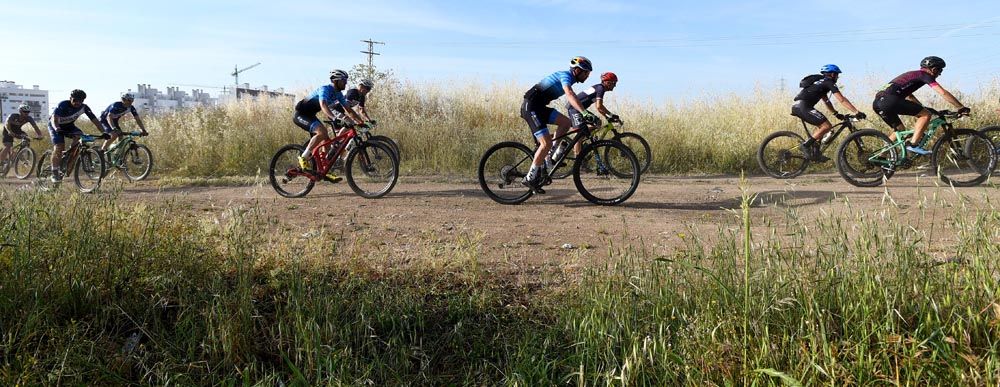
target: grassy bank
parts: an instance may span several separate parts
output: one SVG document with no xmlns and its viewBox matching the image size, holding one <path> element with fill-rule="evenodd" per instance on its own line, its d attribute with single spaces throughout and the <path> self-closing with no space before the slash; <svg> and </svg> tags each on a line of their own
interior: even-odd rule
<svg viewBox="0 0 1000 387">
<path fill-rule="evenodd" d="M 895 207 L 805 222 L 790 212 L 781 219 L 762 219 L 745 210 L 720 228 L 719 243 L 707 246 L 692 232 L 685 247 L 667 255 L 655 255 L 637 245 L 609 249 L 606 264 L 597 264 L 560 288 L 532 289 L 480 267 L 480 241 L 472 235 L 450 244 L 428 243 L 418 263 L 398 264 L 389 250 L 355 248 L 337 238 L 281 233 L 267 214 L 256 208 L 233 208 L 215 219 L 190 214 L 179 204 L 130 205 L 113 197 L 0 192 L 0 287 L 0 384 L 217 384 L 221 383 L 298 384 L 593 384 L 684 385 L 770 383 L 783 377 L 807 384 L 997 384 L 1000 373 L 998 270 L 1000 211 L 994 208 L 970 208 L 961 202 L 926 201 L 919 210 L 938 225 L 913 228 L 896 222 Z M 949 246 L 928 246 L 927 232 L 953 234 Z M 768 229 L 766 235 L 751 235 L 750 229 Z"/>
<path fill-rule="evenodd" d="M 450 87 L 446 84 L 429 85 L 389 82 L 378 86 L 369 99 L 370 111 L 381 122 L 377 132 L 395 138 L 402 148 L 402 169 L 404 174 L 451 174 L 473 176 L 482 153 L 494 143 L 505 140 L 532 141 L 517 111 L 523 91 L 518 85 L 466 86 Z M 703 96 L 698 99 L 657 104 L 613 94 L 608 99 L 609 107 L 627 121 L 627 130 L 639 133 L 649 140 L 654 154 L 652 172 L 677 174 L 698 173 L 736 173 L 757 170 L 754 154 L 761 140 L 769 133 L 779 129 L 801 131 L 800 121 L 788 115 L 794 90 L 761 89 L 751 93 Z M 201 108 L 168 114 L 148 119 L 153 135 L 147 139 L 155 154 L 160 176 L 189 177 L 207 177 L 266 174 L 267 164 L 276 149 L 286 143 L 304 141 L 305 133 L 291 123 L 293 100 L 270 100 L 261 102 L 245 101 L 212 108 Z M 977 114 L 959 125 L 973 128 L 997 123 L 998 88 L 991 87 L 981 94 L 960 96 Z M 844 91 L 872 118 L 861 126 L 886 129 L 870 109 L 870 90 Z M 945 107 L 937 98 L 921 95 L 930 106 Z"/>
</svg>

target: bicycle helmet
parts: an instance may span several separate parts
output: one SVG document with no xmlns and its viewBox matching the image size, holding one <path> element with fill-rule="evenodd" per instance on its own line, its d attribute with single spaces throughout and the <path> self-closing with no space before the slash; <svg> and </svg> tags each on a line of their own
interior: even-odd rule
<svg viewBox="0 0 1000 387">
<path fill-rule="evenodd" d="M 942 58 L 935 56 L 928 56 L 922 60 L 920 64 L 921 68 L 936 68 L 943 69 L 947 66 L 945 62 Z"/>
<path fill-rule="evenodd" d="M 571 63 L 571 68 L 579 68 L 586 71 L 593 71 L 592 62 L 585 57 L 581 56 L 577 56 L 572 59 L 570 63 Z"/>
<path fill-rule="evenodd" d="M 134 101 L 135 98 L 133 94 L 131 93 L 124 93 L 121 97 L 122 100 L 125 101 Z"/>
<path fill-rule="evenodd" d="M 369 89 L 369 90 L 373 89 L 374 85 L 374 82 L 368 79 L 362 79 L 358 84 L 358 86 L 365 87 Z"/>
<path fill-rule="evenodd" d="M 77 89 L 75 89 L 71 91 L 70 96 L 71 99 L 84 99 L 88 96 L 87 95 L 83 90 Z"/>
<path fill-rule="evenodd" d="M 601 75 L 601 80 L 602 82 L 606 81 L 613 82 L 618 82 L 618 78 L 616 74 L 612 72 L 606 72 Z"/>
<path fill-rule="evenodd" d="M 343 70 L 337 69 L 336 69 L 330 72 L 330 79 L 331 81 L 342 80 L 348 80 L 349 76 L 347 72 Z"/>
<path fill-rule="evenodd" d="M 29 113 L 31 112 L 31 108 L 29 105 L 25 104 L 21 104 L 20 106 L 19 104 L 18 111 L 21 113 Z"/>
<path fill-rule="evenodd" d="M 841 70 L 837 65 L 833 64 L 829 64 L 822 66 L 820 70 L 820 73 L 836 73 L 838 74 L 843 72 Z"/>
</svg>

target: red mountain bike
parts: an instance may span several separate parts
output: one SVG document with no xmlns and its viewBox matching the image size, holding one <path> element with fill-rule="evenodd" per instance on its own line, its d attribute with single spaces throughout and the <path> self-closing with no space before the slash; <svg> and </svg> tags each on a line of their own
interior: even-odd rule
<svg viewBox="0 0 1000 387">
<path fill-rule="evenodd" d="M 339 167 L 338 161 L 346 150 L 347 156 L 343 166 L 347 182 L 353 191 L 360 196 L 367 198 L 379 198 L 390 192 L 398 180 L 399 161 L 392 149 L 386 143 L 365 140 L 362 136 L 368 129 L 364 127 L 349 126 L 339 135 L 321 142 L 311 152 L 310 168 L 305 170 L 299 166 L 298 158 L 306 148 L 300 144 L 289 144 L 278 150 L 271 160 L 269 166 L 269 176 L 271 185 L 280 196 L 291 198 L 302 197 L 311 191 L 317 181 L 328 180 L 326 176 L 329 171 Z"/>
</svg>

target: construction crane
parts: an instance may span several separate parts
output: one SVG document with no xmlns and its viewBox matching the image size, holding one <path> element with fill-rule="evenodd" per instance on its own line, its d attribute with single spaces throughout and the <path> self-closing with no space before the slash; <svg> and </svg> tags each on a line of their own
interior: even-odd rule
<svg viewBox="0 0 1000 387">
<path fill-rule="evenodd" d="M 246 67 L 242 69 L 239 69 L 238 66 L 234 66 L 234 72 L 231 74 L 234 78 L 235 82 L 235 86 L 234 90 L 237 100 L 239 99 L 239 95 L 238 91 L 239 85 L 239 74 L 258 66 L 262 63 L 259 62 L 252 65 Z"/>
</svg>

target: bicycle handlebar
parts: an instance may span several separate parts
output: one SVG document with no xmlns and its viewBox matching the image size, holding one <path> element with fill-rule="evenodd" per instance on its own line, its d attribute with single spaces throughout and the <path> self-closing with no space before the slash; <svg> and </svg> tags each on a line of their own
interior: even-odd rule
<svg viewBox="0 0 1000 387">
<path fill-rule="evenodd" d="M 944 119 L 950 118 L 951 119 L 956 119 L 968 116 L 968 113 L 957 112 L 948 110 L 940 110 L 940 111 L 927 107 L 925 107 L 928 111 L 937 116 Z"/>
</svg>

